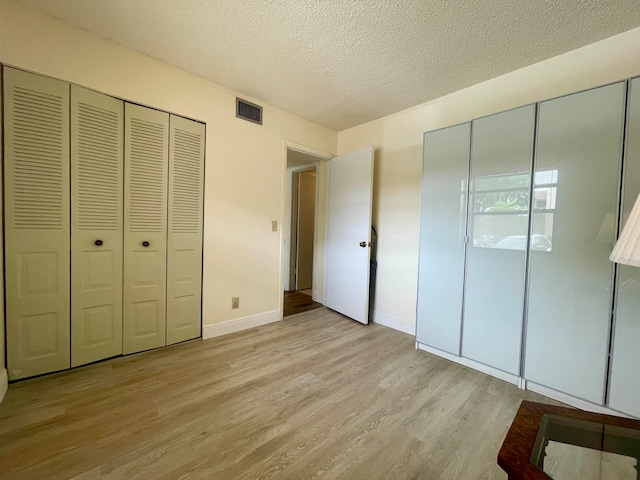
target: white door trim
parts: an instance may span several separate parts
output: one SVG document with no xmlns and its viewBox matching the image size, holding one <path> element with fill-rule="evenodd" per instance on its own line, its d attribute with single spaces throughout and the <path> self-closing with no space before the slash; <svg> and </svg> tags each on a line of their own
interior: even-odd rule
<svg viewBox="0 0 640 480">
<path fill-rule="evenodd" d="M 280 252 L 279 307 L 279 318 L 283 319 L 284 307 L 282 291 L 283 293 L 288 285 L 290 262 L 291 219 L 292 185 L 293 171 L 308 169 L 314 165 L 316 169 L 316 196 L 314 228 L 313 292 L 313 300 L 323 304 L 323 297 L 316 295 L 316 286 L 323 283 L 323 271 L 320 267 L 325 261 L 319 256 L 318 247 L 320 233 L 319 228 L 319 208 L 320 200 L 325 193 L 321 178 L 323 169 L 320 164 L 326 162 L 336 155 L 327 152 L 290 141 L 283 140 L 283 166 L 282 201 L 280 225 Z M 303 166 L 288 168 L 287 163 L 288 150 L 293 150 L 316 157 L 317 161 Z"/>
</svg>

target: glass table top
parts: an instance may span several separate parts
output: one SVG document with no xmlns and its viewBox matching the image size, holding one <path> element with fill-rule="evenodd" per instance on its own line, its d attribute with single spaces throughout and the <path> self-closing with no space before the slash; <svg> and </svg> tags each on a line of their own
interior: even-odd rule
<svg viewBox="0 0 640 480">
<path fill-rule="evenodd" d="M 553 480 L 640 480 L 638 475 L 640 460 L 640 430 L 636 430 L 555 415 L 545 414 L 542 420 L 532 454 L 531 461 L 535 466 Z"/>
</svg>

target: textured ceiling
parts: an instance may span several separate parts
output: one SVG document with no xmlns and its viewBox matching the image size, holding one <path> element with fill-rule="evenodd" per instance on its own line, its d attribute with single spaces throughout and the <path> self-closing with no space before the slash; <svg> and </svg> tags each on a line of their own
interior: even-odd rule
<svg viewBox="0 0 640 480">
<path fill-rule="evenodd" d="M 338 131 L 407 108 L 636 27 L 640 25 L 640 0 L 239 0 L 18 0 L 24 4 L 190 72 Z"/>
</svg>

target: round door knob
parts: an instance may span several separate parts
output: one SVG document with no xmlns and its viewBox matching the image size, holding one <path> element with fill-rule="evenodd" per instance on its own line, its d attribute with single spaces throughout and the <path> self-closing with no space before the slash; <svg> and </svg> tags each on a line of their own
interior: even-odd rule
<svg viewBox="0 0 640 480">
<path fill-rule="evenodd" d="M 359 243 L 359 245 L 360 247 L 365 248 L 367 246 L 367 242 L 363 242 L 365 241 Z"/>
<path fill-rule="evenodd" d="M 151 244 L 147 241 L 143 241 L 142 244 L 143 247 L 147 247 Z"/>
<path fill-rule="evenodd" d="M 103 245 L 103 241 L 98 239 L 99 240 L 95 240 L 94 244 L 97 246 L 99 246 Z"/>
</svg>

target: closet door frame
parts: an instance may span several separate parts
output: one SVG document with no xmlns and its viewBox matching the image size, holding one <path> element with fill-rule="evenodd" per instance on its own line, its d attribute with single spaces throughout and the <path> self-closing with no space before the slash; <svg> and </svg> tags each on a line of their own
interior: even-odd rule
<svg viewBox="0 0 640 480">
<path fill-rule="evenodd" d="M 71 363 L 73 367 L 122 354 L 123 211 L 124 153 L 124 101 L 72 84 L 71 91 L 71 314 Z"/>
<path fill-rule="evenodd" d="M 640 408 L 638 401 L 634 402 L 632 398 L 640 399 L 640 391 L 637 370 L 631 367 L 640 357 L 635 341 L 640 338 L 640 322 L 638 317 L 640 274 L 640 267 L 615 263 L 615 279 L 613 291 L 613 319 L 609 350 L 608 378 L 606 394 L 606 404 L 609 408 L 640 418 Z M 615 226 L 617 239 L 635 200 L 640 193 L 640 138 L 633 134 L 640 133 L 640 76 L 627 80 L 625 139 L 619 195 L 619 203 Z M 624 394 L 631 390 L 631 395 Z"/>
<path fill-rule="evenodd" d="M 527 276 L 530 241 L 533 158 L 535 153 L 535 141 L 537 104 L 530 104 L 472 120 L 471 141 L 467 198 L 467 247 L 465 251 L 464 297 L 463 311 L 461 356 L 502 371 L 509 375 L 520 376 L 522 369 L 522 344 L 524 333 L 524 314 L 526 302 Z M 482 196 L 485 190 L 492 196 L 492 189 L 479 190 L 475 184 L 478 179 L 502 176 L 502 172 L 479 176 L 474 173 L 474 149 L 481 147 L 476 141 L 481 132 L 478 123 L 509 116 L 530 122 L 526 135 L 528 143 L 524 143 L 524 133 L 517 140 L 523 140 L 521 145 L 508 144 L 511 151 L 519 149 L 528 151 L 518 159 L 527 158 L 526 169 L 517 172 L 507 171 L 503 174 L 525 174 L 529 176 L 527 184 L 519 189 L 527 193 L 527 210 L 506 212 L 508 216 L 527 216 L 518 235 L 524 237 L 524 243 L 514 248 L 514 244 L 501 246 L 499 241 L 476 246 L 474 242 L 476 223 L 482 216 L 475 209 L 476 196 Z M 478 288 L 478 284 L 473 285 L 473 278 L 479 275 L 473 270 L 474 264 L 487 256 L 501 259 L 504 266 L 514 268 L 517 264 L 522 270 L 519 280 L 523 283 L 519 293 L 517 315 L 511 310 L 513 320 L 509 322 L 502 311 L 502 318 L 498 315 L 498 322 L 502 322 L 502 327 L 496 326 L 493 333 L 497 336 L 503 335 L 510 329 L 517 329 L 518 346 L 516 352 L 511 352 L 503 347 L 485 348 L 475 340 L 485 334 L 489 315 L 469 315 L 474 303 L 468 304 L 470 298 L 476 297 L 477 293 L 469 289 Z M 511 257 L 521 250 L 521 259 L 514 261 Z M 475 330 L 476 337 L 468 337 L 471 327 Z M 487 132 L 493 135 L 495 128 L 489 126 Z M 482 301 L 475 304 L 483 308 Z M 510 236 L 515 232 L 512 225 Z M 495 293 L 490 287 L 488 294 Z M 507 240 L 517 240 L 509 236 Z M 484 339 L 486 344 L 492 339 Z M 476 257 L 470 262 L 473 253 Z M 493 306 L 499 302 L 494 299 Z M 510 123 L 509 128 L 516 123 Z M 493 218 L 505 217 L 501 215 Z"/>
<path fill-rule="evenodd" d="M 555 348 L 556 357 L 559 348 L 557 340 L 551 347 L 544 341 L 544 349 L 539 348 L 542 333 L 545 322 L 543 312 L 538 310 L 537 325 L 533 326 L 532 308 L 540 309 L 539 305 L 549 305 L 553 302 L 556 309 L 563 305 L 568 305 L 567 300 L 559 305 L 552 301 L 543 301 L 539 298 L 537 302 L 532 301 L 532 291 L 537 295 L 546 295 L 544 290 L 535 290 L 533 275 L 536 269 L 543 269 L 546 262 L 534 259 L 535 255 L 540 258 L 541 253 L 533 253 L 530 248 L 526 309 L 526 330 L 525 341 L 523 346 L 524 356 L 523 378 L 534 390 L 547 389 L 552 389 L 577 399 L 597 405 L 605 405 L 606 387 L 608 380 L 608 369 L 612 321 L 613 289 L 615 274 L 615 266 L 610 264 L 610 286 L 607 298 L 607 308 L 601 306 L 603 316 L 597 322 L 593 313 L 585 314 L 594 308 L 587 308 L 586 299 L 593 301 L 604 301 L 604 295 L 597 296 L 588 294 L 592 289 L 602 286 L 597 282 L 593 282 L 592 277 L 584 276 L 584 285 L 575 285 L 568 283 L 562 283 L 563 287 L 574 285 L 577 304 L 569 317 L 574 324 L 578 317 L 583 318 L 577 313 L 578 308 L 586 315 L 586 321 L 590 321 L 589 329 L 574 329 L 575 337 L 581 335 L 581 339 L 571 343 L 575 346 L 579 342 L 591 345 L 595 340 L 587 335 L 598 328 L 605 329 L 606 322 L 606 332 L 597 341 L 602 349 L 603 357 L 599 360 L 591 360 L 593 368 L 585 368 L 581 361 L 582 368 L 573 370 L 570 376 L 567 371 L 578 356 L 567 350 L 563 350 L 571 361 L 567 360 L 562 366 L 555 362 L 552 368 L 543 368 L 543 361 L 549 361 L 554 358 L 548 354 L 549 348 Z M 617 191 L 608 200 L 611 205 L 611 211 L 616 215 L 619 208 L 620 182 L 620 172 L 622 162 L 627 81 L 620 81 L 547 100 L 539 103 L 536 127 L 536 138 L 534 168 L 532 179 L 534 193 L 536 188 L 536 174 L 541 167 L 540 162 L 541 155 L 547 155 L 557 149 L 553 142 L 546 145 L 544 153 L 541 153 L 541 119 L 544 107 L 552 102 L 558 102 L 575 100 L 578 95 L 601 92 L 605 92 L 607 88 L 611 89 L 611 97 L 622 103 L 615 105 L 611 104 L 611 114 L 619 107 L 620 111 L 619 125 L 620 129 L 620 136 L 617 141 L 618 150 L 615 168 L 607 169 L 609 183 L 615 183 Z M 564 248 L 567 252 L 567 246 L 562 243 L 567 241 L 567 235 L 553 239 L 554 248 Z M 595 385 L 594 374 L 588 373 L 595 371 L 596 366 L 602 369 L 601 387 Z M 556 174 L 557 178 L 556 183 L 558 191 L 566 191 L 561 189 L 561 179 L 566 177 L 566 171 L 562 173 L 560 164 Z M 581 246 L 586 248 L 586 243 L 599 241 L 594 234 L 593 238 L 582 236 L 581 241 L 575 248 Z M 532 207 L 530 215 L 531 220 L 530 239 L 534 233 L 533 225 L 536 220 L 536 209 Z M 598 265 L 593 264 L 593 268 L 605 266 L 605 259 L 599 256 Z M 554 215 L 561 215 L 567 212 L 554 208 Z M 553 182 L 541 182 L 539 188 L 547 188 L 547 184 L 551 185 Z M 615 90 L 616 85 L 623 90 L 618 94 Z M 586 228 L 587 224 L 583 221 L 578 227 Z M 541 374 L 540 371 L 549 372 L 553 370 L 555 373 Z M 566 329 L 571 325 L 566 323 L 561 325 Z M 592 254 L 597 248 L 589 247 Z M 598 227 L 602 221 L 598 214 Z M 556 277 L 556 281 L 563 282 L 561 278 Z M 565 381 L 565 387 L 560 385 L 561 381 Z M 612 129 L 617 127 L 612 124 L 608 124 Z M 555 337 L 546 335 L 547 340 Z M 613 247 L 613 234 L 610 241 Z M 558 197 L 554 202 L 560 198 L 560 204 L 563 197 Z M 566 272 L 574 272 L 571 268 Z M 564 373 L 558 371 L 562 367 Z M 596 214 L 592 211 L 591 218 Z M 613 146 L 613 140 L 610 145 L 606 147 Z M 591 265 L 586 263 L 585 268 Z M 536 281 L 540 284 L 540 278 Z M 588 358 L 596 358 L 592 355 Z M 571 380 L 568 385 L 567 379 Z"/>
<path fill-rule="evenodd" d="M 40 314 L 27 311 L 29 317 L 46 315 L 45 323 L 46 333 L 36 334 L 40 340 L 29 337 L 26 328 L 35 328 L 34 319 L 29 326 L 21 326 L 9 320 L 16 317 L 14 301 L 20 288 L 17 281 L 1 282 L 4 295 L 6 336 L 0 335 L 0 339 L 5 349 L 9 379 L 14 380 L 65 369 L 109 357 L 123 354 L 123 341 L 117 340 L 118 347 L 96 357 L 80 360 L 73 360 L 73 339 L 74 333 L 72 288 L 74 276 L 77 280 L 82 273 L 73 271 L 72 256 L 74 250 L 72 228 L 72 185 L 70 181 L 72 174 L 71 118 L 72 114 L 72 90 L 83 90 L 121 102 L 124 110 L 126 105 L 149 110 L 166 116 L 203 125 L 202 165 L 200 169 L 201 195 L 200 227 L 197 260 L 198 280 L 197 332 L 194 338 L 200 337 L 202 332 L 202 298 L 204 227 L 204 186 L 206 147 L 206 124 L 198 120 L 157 109 L 143 106 L 69 82 L 0 63 L 0 81 L 4 88 L 4 107 L 1 113 L 0 124 L 5 130 L 4 140 L 0 146 L 0 156 L 3 160 L 4 173 L 0 190 L 4 198 L 3 211 L 5 212 L 0 242 L 4 255 L 4 274 L 2 279 L 17 275 L 17 271 L 11 260 L 12 245 L 19 245 L 22 249 L 27 248 L 32 256 L 23 258 L 24 267 L 33 273 L 47 271 L 53 260 L 56 273 L 38 281 L 32 274 L 29 278 L 23 276 L 29 288 L 44 287 L 41 293 L 50 298 L 52 291 L 60 291 L 62 310 L 55 308 L 56 312 L 51 313 L 53 306 L 45 309 L 50 313 Z M 9 224 L 13 216 L 9 211 L 16 201 L 13 188 L 6 183 L 12 175 L 11 167 L 7 167 L 6 162 L 12 150 L 7 126 L 14 123 L 7 118 L 12 104 L 7 98 L 8 93 L 7 77 L 11 78 L 16 75 L 38 82 L 49 82 L 53 85 L 63 86 L 63 100 L 61 106 L 64 118 L 60 123 L 64 131 L 60 159 L 63 171 L 61 178 L 68 179 L 62 191 L 63 215 L 64 247 L 53 252 L 48 245 L 44 252 L 28 238 L 13 241 L 13 229 Z M 159 305 L 164 318 L 161 330 L 162 342 L 152 346 L 146 345 L 142 349 L 155 348 L 166 344 L 167 275 L 166 268 L 161 280 L 164 285 L 163 298 Z M 165 172 L 164 219 L 164 233 L 159 243 L 165 246 L 161 255 L 165 266 L 167 261 L 168 224 L 168 173 Z M 114 275 L 124 281 L 123 262 L 116 262 Z M 35 305 L 43 303 L 32 298 L 27 302 L 31 311 Z M 17 351 L 24 347 L 32 352 L 27 357 Z M 167 130 L 166 134 L 165 151 L 169 149 L 169 134 Z M 165 155 L 164 170 L 168 172 L 168 155 Z M 57 259 L 45 258 L 39 253 L 54 255 Z M 27 365 L 25 363 L 40 362 L 41 366 Z M 127 132 L 123 120 L 122 137 Z M 123 313 L 122 302 L 120 307 L 113 307 Z M 52 230 L 49 229 L 45 231 L 50 238 Z M 78 330 L 76 336 L 85 334 Z M 60 313 L 65 319 L 56 318 Z M 121 199 L 124 206 L 124 191 Z M 122 216 L 125 208 L 120 208 Z M 34 239 L 36 235 L 26 236 Z M 141 350 L 136 349 L 124 354 Z M 50 360 L 55 356 L 55 361 Z"/>
<path fill-rule="evenodd" d="M 70 368 L 70 226 L 69 143 L 70 83 L 9 67 L 3 65 L 4 105 L 4 197 L 5 271 L 6 341 L 9 379 L 14 380 Z M 20 121 L 12 120 L 19 115 Z"/>
<path fill-rule="evenodd" d="M 630 142 L 628 121 L 631 84 L 634 80 L 640 85 L 640 76 L 630 79 L 617 81 L 548 99 L 535 102 L 536 115 L 533 150 L 532 175 L 530 189 L 529 221 L 527 239 L 527 259 L 525 277 L 526 286 L 525 291 L 521 348 L 521 367 L 518 375 L 512 375 L 463 356 L 447 352 L 431 346 L 416 335 L 416 344 L 416 348 L 427 351 L 517 385 L 521 388 L 540 393 L 581 408 L 596 408 L 601 411 L 611 413 L 615 411 L 626 413 L 620 403 L 612 401 L 612 377 L 616 359 L 616 338 L 619 321 L 616 312 L 610 313 L 608 323 L 609 334 L 604 337 L 607 348 L 603 355 L 607 357 L 605 361 L 605 372 L 603 376 L 604 392 L 602 401 L 586 400 L 575 393 L 552 389 L 527 378 L 525 371 L 526 366 L 527 340 L 530 335 L 529 329 L 530 281 L 531 275 L 530 264 L 532 236 L 537 231 L 533 229 L 534 215 L 534 192 L 537 186 L 533 174 L 536 170 L 536 163 L 538 156 L 540 106 L 546 102 L 617 84 L 623 84 L 626 90 L 625 99 L 622 107 L 623 131 L 619 144 L 622 152 L 619 159 L 618 184 L 618 200 L 613 211 L 616 221 L 620 220 L 622 196 L 624 192 L 623 184 L 626 178 L 619 174 L 628 175 L 628 143 Z M 611 287 L 608 301 L 610 309 L 619 307 L 621 270 L 628 267 L 615 265 L 612 269 L 611 279 L 615 282 L 615 289 Z M 426 134 L 440 130 L 436 129 L 425 133 Z M 417 335 L 420 327 L 416 324 Z M 424 181 L 422 185 L 423 191 L 425 187 Z M 626 383 L 630 383 L 628 377 Z"/>
<path fill-rule="evenodd" d="M 166 340 L 167 345 L 200 337 L 202 333 L 202 293 L 204 210 L 204 180 L 206 133 L 206 124 L 171 114 L 169 122 L 170 133 L 169 158 L 169 174 L 167 238 L 167 307 Z M 195 184 L 196 188 L 190 188 Z"/>
<path fill-rule="evenodd" d="M 169 113 L 130 103 L 125 103 L 125 158 L 124 237 L 123 354 L 130 354 L 166 345 L 167 229 L 169 128 Z"/>
<path fill-rule="evenodd" d="M 420 219 L 421 217 L 416 315 L 416 342 L 457 357 L 460 356 L 462 344 L 462 321 L 464 313 L 465 260 L 468 241 L 467 220 L 468 202 L 469 164 L 471 141 L 471 121 L 427 132 L 423 135 L 423 158 Z M 466 130 L 466 145 L 460 147 L 460 151 L 452 154 L 459 154 L 461 158 L 466 155 L 462 178 L 463 185 L 456 194 L 464 197 L 459 200 L 460 210 L 457 221 L 458 231 L 455 242 L 460 244 L 456 246 L 456 274 L 461 280 L 456 292 L 455 307 L 448 309 L 447 318 L 442 318 L 440 313 L 432 311 L 428 298 L 430 293 L 437 298 L 444 299 L 438 291 L 437 282 L 429 278 L 429 268 L 446 271 L 443 265 L 441 269 L 434 268 L 433 263 L 438 261 L 434 255 L 427 255 L 423 239 L 425 235 L 426 195 L 428 187 L 425 181 L 427 173 L 426 164 L 427 148 L 426 137 L 431 134 L 444 134 L 448 131 L 453 133 L 454 129 Z M 449 257 L 453 258 L 454 252 L 450 248 Z M 452 221 L 446 226 L 451 227 Z M 421 315 L 425 317 L 421 322 Z"/>
</svg>

